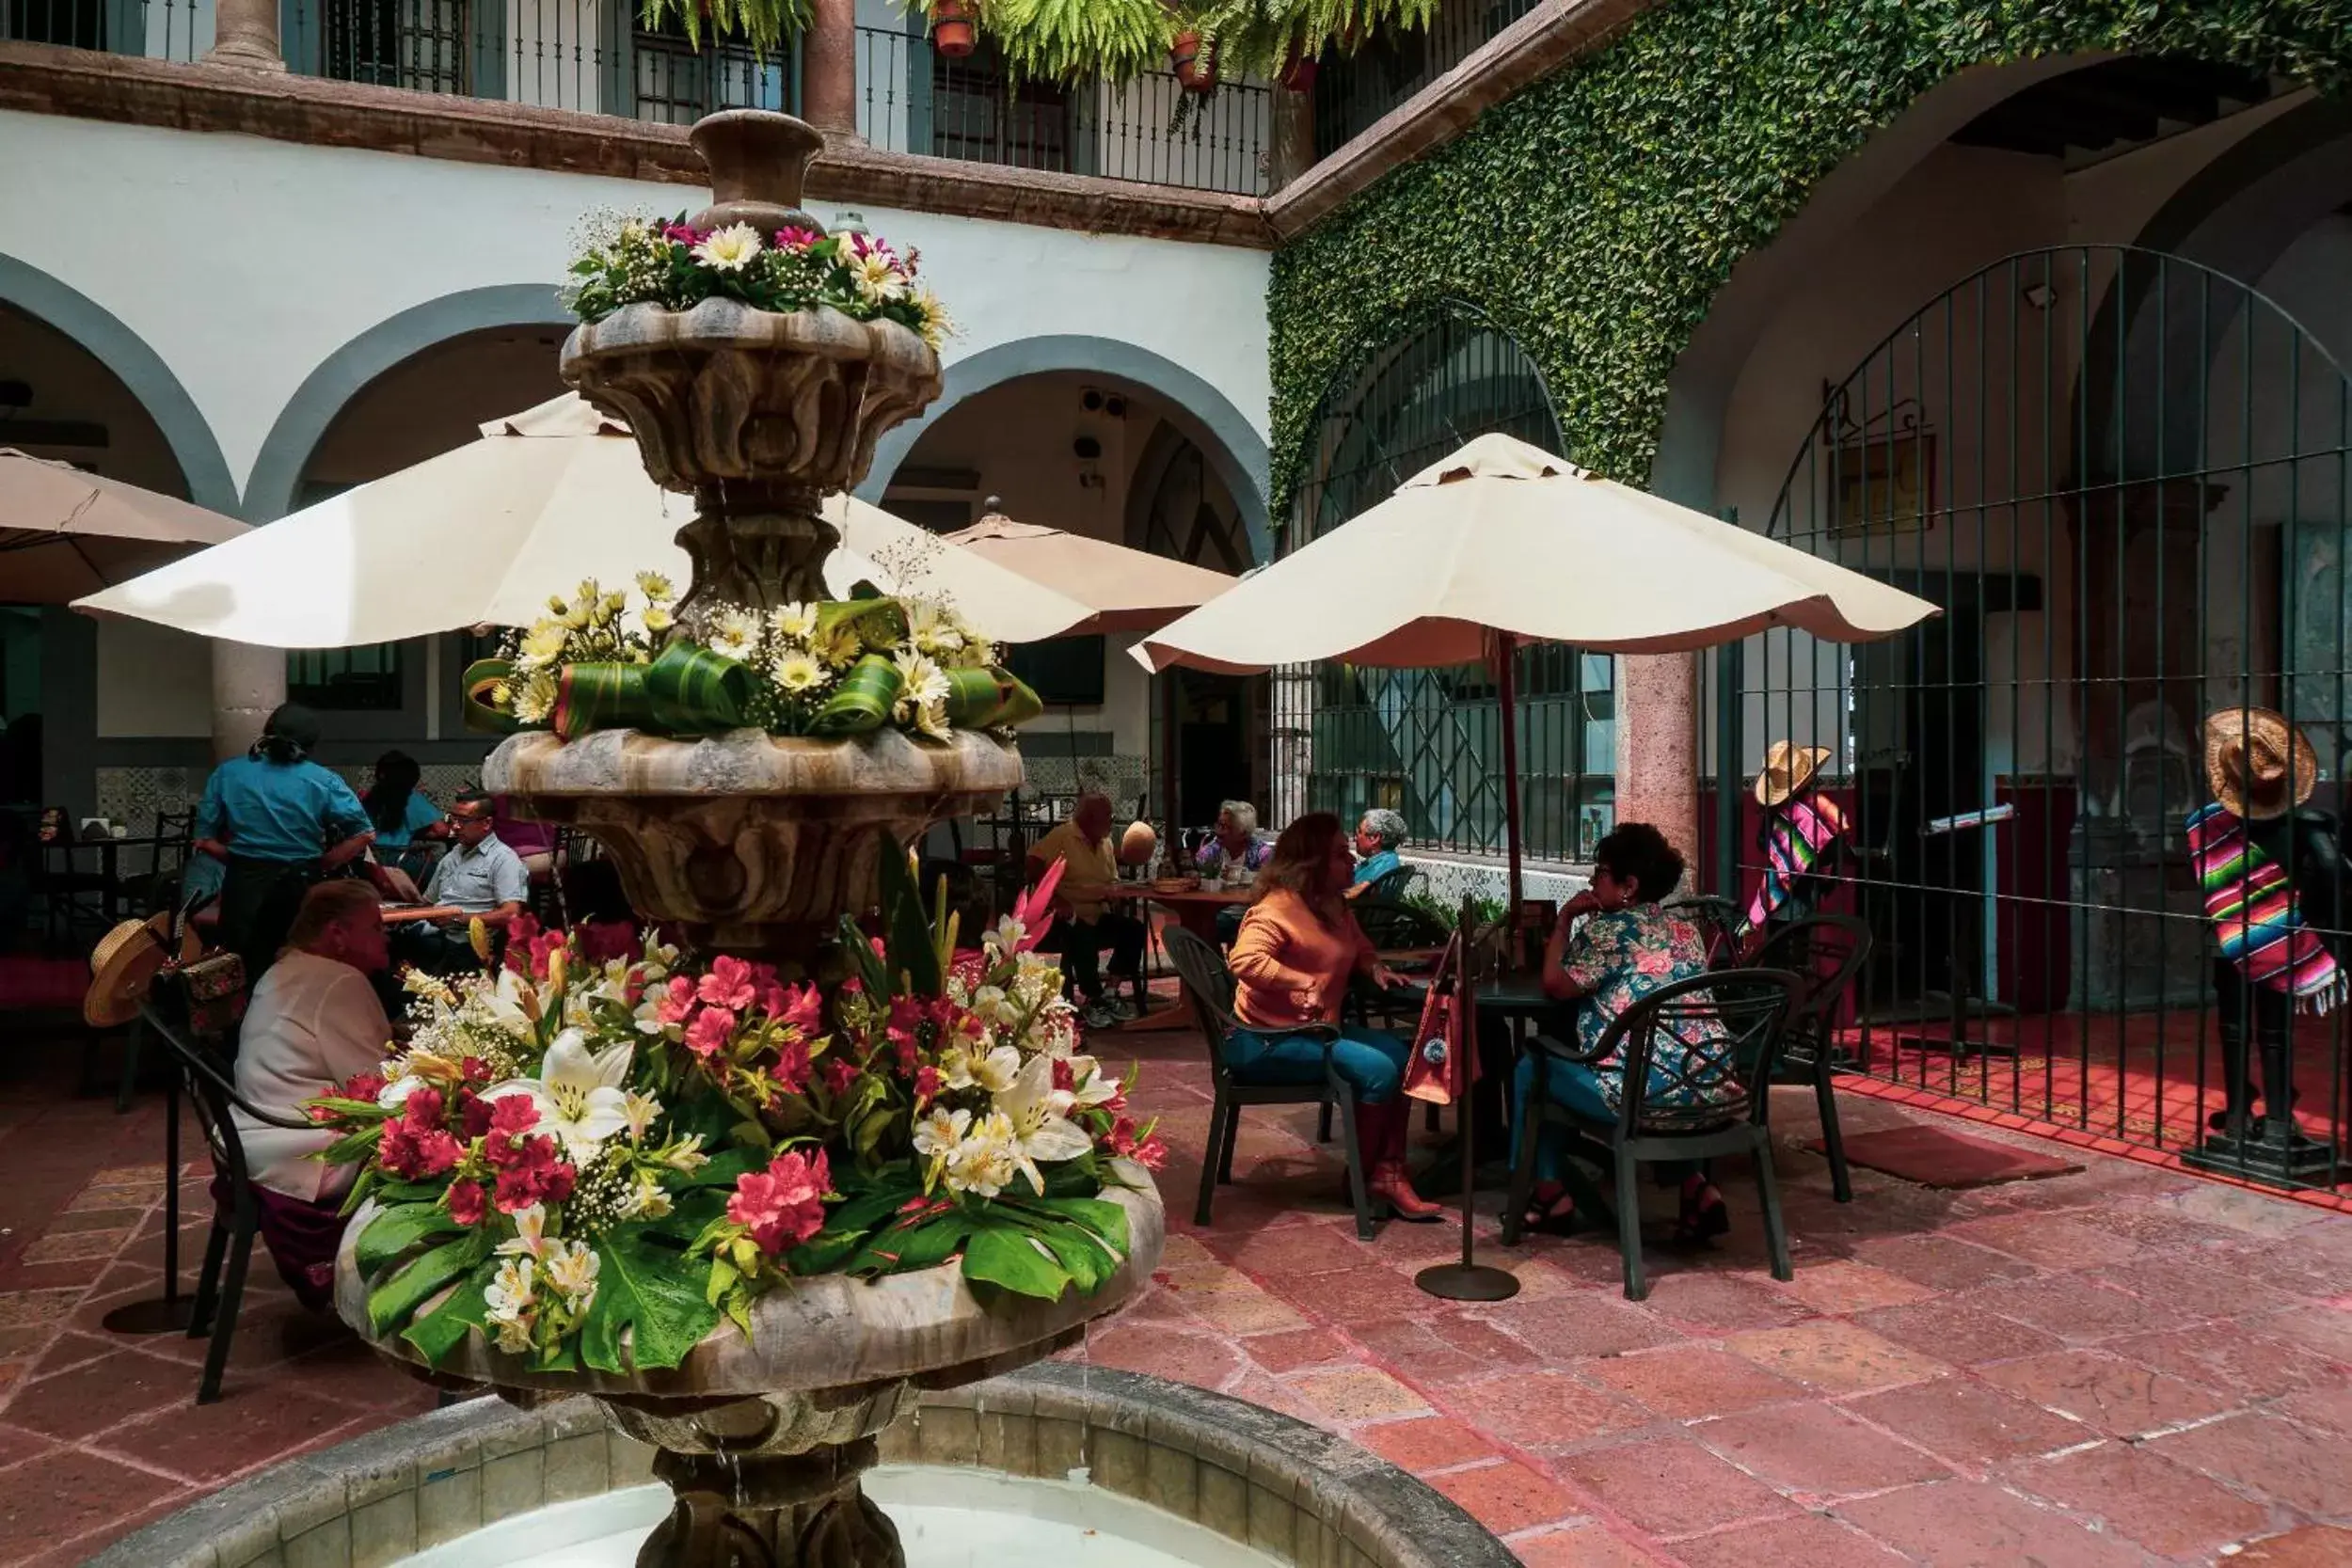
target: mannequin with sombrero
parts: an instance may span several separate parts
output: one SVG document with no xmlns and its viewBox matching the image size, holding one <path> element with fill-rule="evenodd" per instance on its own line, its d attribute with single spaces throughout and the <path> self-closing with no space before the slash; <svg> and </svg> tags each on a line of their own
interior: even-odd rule
<svg viewBox="0 0 2352 1568">
<path fill-rule="evenodd" d="M 2255 1099 L 2248 1037 L 2259 1052 L 2265 1142 L 2299 1143 L 2293 1122 L 2292 1018 L 2328 1014 L 2346 996 L 2344 942 L 2345 865 L 2334 815 L 2306 806 L 2317 781 L 2317 757 L 2311 744 L 2284 716 L 2265 707 L 2217 710 L 2205 721 L 2203 762 L 2212 800 L 2185 823 L 2189 849 L 2217 942 L 2214 979 L 2219 1011 L 2227 1108 L 2209 1119 L 2217 1132 L 2242 1124 Z"/>
<path fill-rule="evenodd" d="M 1754 796 L 1764 813 L 1758 837 L 1765 867 L 1744 912 L 1740 934 L 1743 944 L 1758 942 L 1776 926 L 1795 923 L 1817 913 L 1829 890 L 1829 879 L 1845 847 L 1850 826 L 1841 808 L 1816 786 L 1819 770 L 1833 753 L 1824 747 L 1802 747 L 1784 739 L 1772 742 L 1754 784 Z"/>
</svg>

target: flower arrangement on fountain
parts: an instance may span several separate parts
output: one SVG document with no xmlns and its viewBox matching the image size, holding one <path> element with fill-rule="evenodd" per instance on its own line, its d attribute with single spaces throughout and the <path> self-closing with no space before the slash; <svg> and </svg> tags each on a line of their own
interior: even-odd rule
<svg viewBox="0 0 2352 1568">
<path fill-rule="evenodd" d="M 1145 1186 L 1162 1146 L 1129 1115 L 1126 1089 L 1087 1053 L 1055 965 L 1035 955 L 1058 867 L 972 951 L 959 953 L 945 897 L 927 914 L 907 870 L 886 869 L 882 938 L 842 923 L 850 974 L 829 990 L 726 956 L 695 974 L 653 942 L 640 961 L 587 964 L 562 936 L 517 923 L 501 968 L 450 983 L 412 976 L 414 1036 L 400 1053 L 310 1110 L 342 1134 L 324 1158 L 360 1165 L 349 1206 L 375 1205 L 354 1246 L 375 1333 L 399 1332 L 435 1362 L 476 1328 L 537 1370 L 641 1371 L 675 1366 L 726 1317 L 749 1333 L 755 1298 L 810 1274 L 887 1275 L 958 1262 L 966 1280 L 1043 1299 L 1093 1291 L 1115 1275 L 1129 1246 L 1124 1211 L 1101 1196 L 1109 1186 Z"/>
<path fill-rule="evenodd" d="M 606 213 L 588 218 L 561 300 L 584 322 L 596 322 L 629 305 L 644 303 L 678 312 L 712 297 L 732 299 L 755 309 L 784 313 L 827 306 L 859 320 L 888 319 L 913 329 L 935 351 L 955 329 L 938 295 L 917 278 L 919 253 L 911 247 L 903 253 L 860 228 L 846 226 L 832 233 L 793 227 L 765 234 L 743 223 L 712 229 L 695 228 L 683 214 L 669 220 Z"/>
<path fill-rule="evenodd" d="M 879 596 L 782 606 L 768 613 L 723 606 L 707 618 L 704 640 L 689 638 L 675 624 L 674 586 L 658 573 L 636 578 L 636 596 L 583 581 L 571 599 L 550 598 L 549 613 L 509 638 L 499 657 L 475 662 L 466 674 L 469 716 L 485 728 L 550 728 L 565 739 L 598 728 L 631 727 L 691 736 L 755 725 L 778 735 L 838 739 L 890 726 L 943 742 L 958 728 L 1009 730 L 1042 711 L 1035 692 L 999 664 L 997 648 L 945 604 L 920 598 Z"/>
</svg>

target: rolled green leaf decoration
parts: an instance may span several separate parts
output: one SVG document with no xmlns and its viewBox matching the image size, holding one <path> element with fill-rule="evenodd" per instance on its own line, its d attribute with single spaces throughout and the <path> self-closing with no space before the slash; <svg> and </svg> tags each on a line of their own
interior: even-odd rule
<svg viewBox="0 0 2352 1568">
<path fill-rule="evenodd" d="M 644 671 L 644 687 L 655 724 L 675 735 L 705 734 L 741 727 L 753 687 L 753 672 L 739 661 L 683 640 L 672 641 Z"/>
<path fill-rule="evenodd" d="M 809 726 L 809 734 L 823 736 L 842 736 L 869 733 L 884 724 L 904 685 L 904 677 L 892 660 L 876 653 L 861 657 L 843 675 L 833 692 L 818 708 Z"/>
<path fill-rule="evenodd" d="M 1037 693 L 1027 684 L 999 666 L 991 669 L 1009 688 L 1004 703 L 993 721 L 994 724 L 1004 727 L 1016 727 L 1039 717 L 1042 713 L 1043 705 Z"/>
<path fill-rule="evenodd" d="M 646 687 L 647 666 L 597 661 L 564 665 L 559 673 L 557 700 L 551 717 L 553 731 L 565 741 L 594 730 L 645 725 L 653 720 L 654 710 Z"/>
<path fill-rule="evenodd" d="M 818 607 L 818 626 L 820 638 L 843 625 L 854 628 L 867 648 L 878 651 L 903 643 L 910 633 L 904 607 L 892 597 L 827 602 Z"/>
<path fill-rule="evenodd" d="M 497 685 L 513 680 L 515 673 L 510 660 L 485 657 L 469 664 L 463 677 L 463 716 L 466 728 L 498 734 L 513 734 L 522 727 L 511 713 L 499 710 L 489 705 L 489 693 Z"/>
<path fill-rule="evenodd" d="M 983 728 L 995 721 L 1010 692 L 1006 683 L 1013 678 L 999 669 L 957 668 L 944 672 L 950 689 L 944 705 L 949 723 L 961 728 Z"/>
</svg>

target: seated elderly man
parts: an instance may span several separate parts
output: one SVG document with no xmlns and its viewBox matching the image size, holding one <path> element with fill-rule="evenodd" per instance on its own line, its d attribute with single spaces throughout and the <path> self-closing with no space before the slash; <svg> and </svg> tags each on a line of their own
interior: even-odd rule
<svg viewBox="0 0 2352 1568">
<path fill-rule="evenodd" d="M 1105 895 L 1116 890 L 1117 862 L 1110 835 L 1113 805 L 1107 797 L 1092 793 L 1078 797 L 1072 816 L 1028 847 L 1026 872 L 1033 882 L 1059 860 L 1065 867 L 1055 895 L 1056 924 L 1041 946 L 1061 953 L 1065 975 L 1090 1027 L 1103 1027 L 1136 1016 L 1133 1003 L 1108 1000 L 1100 954 L 1109 951 L 1108 975 L 1113 979 L 1131 984 L 1138 978 L 1148 933 L 1140 919 L 1108 907 Z"/>
<path fill-rule="evenodd" d="M 238 1095 L 260 1109 L 291 1117 L 301 1117 L 303 1102 L 333 1092 L 356 1075 L 374 1072 L 390 1051 L 391 1027 L 370 977 L 387 963 L 386 931 L 377 893 L 363 879 L 340 879 L 313 885 L 304 895 L 283 948 L 256 986 L 243 1024 L 233 1080 Z M 335 1251 L 342 1232 L 341 1202 L 358 1166 L 328 1166 L 313 1157 L 336 1140 L 332 1132 L 277 1127 L 257 1121 L 239 1109 L 234 1117 L 261 1204 L 260 1231 L 278 1270 L 305 1307 L 323 1311 L 331 1302 Z M 227 1186 L 215 1179 L 215 1202 L 228 1201 Z"/>
<path fill-rule="evenodd" d="M 1385 808 L 1375 808 L 1364 813 L 1354 832 L 1353 844 L 1358 859 L 1347 897 L 1358 897 L 1404 867 L 1398 850 L 1406 834 L 1406 822 L 1400 813 Z"/>
<path fill-rule="evenodd" d="M 437 926 L 409 925 L 399 941 L 399 958 L 435 974 L 456 974 L 479 967 L 482 959 L 470 948 L 469 923 L 478 918 L 497 936 L 524 908 L 529 892 L 529 874 L 520 857 L 494 831 L 495 812 L 491 797 L 470 789 L 458 795 L 447 817 L 453 830 L 453 847 L 437 863 L 423 895 L 427 903 L 457 909 L 461 916 Z"/>
</svg>

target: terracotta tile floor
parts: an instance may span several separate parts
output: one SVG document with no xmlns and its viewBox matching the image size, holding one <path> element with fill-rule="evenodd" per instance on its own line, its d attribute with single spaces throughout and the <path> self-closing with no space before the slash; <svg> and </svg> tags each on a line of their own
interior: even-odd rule
<svg viewBox="0 0 2352 1568">
<path fill-rule="evenodd" d="M 1652 1246 L 1650 1300 L 1623 1301 L 1613 1247 L 1590 1235 L 1502 1250 L 1482 1214 L 1481 1249 L 1523 1281 L 1513 1302 L 1463 1307 L 1420 1293 L 1412 1273 L 1459 1248 L 1454 1227 L 1391 1226 L 1367 1246 L 1337 1203 L 1337 1157 L 1312 1143 L 1311 1112 L 1251 1111 L 1212 1227 L 1190 1223 L 1209 1095 L 1198 1041 L 1174 1032 L 1099 1041 L 1109 1060 L 1144 1059 L 1143 1101 L 1167 1118 L 1170 1242 L 1152 1289 L 1073 1356 L 1214 1386 L 1343 1433 L 1459 1500 L 1535 1565 L 1949 1565 L 2352 1562 L 2352 1218 L 2096 1154 L 2074 1176 L 1962 1193 L 1932 1192 L 1857 1170 L 1854 1204 L 1833 1203 L 1822 1162 L 1794 1148 L 1812 1133 L 1809 1093 L 1784 1100 L 1779 1156 L 1798 1277 L 1771 1280 L 1745 1178 L 1726 1172 L 1735 1232 L 1696 1257 Z M 336 1326 L 303 1314 L 260 1264 L 220 1404 L 193 1406 L 199 1343 L 107 1335 L 103 1313 L 161 1290 L 161 1101 L 150 1096 L 129 1117 L 70 1095 L 69 1074 L 20 1068 L 0 1097 L 0 1565 L 74 1563 L 113 1537 L 254 1468 L 429 1407 L 429 1392 L 365 1356 Z M 1849 1128 L 1894 1125 L 1922 1113 L 1859 1096 L 1845 1101 Z M 182 1266 L 192 1278 L 203 1226 L 189 1225 Z M 206 1203 L 192 1166 L 183 1199 L 195 1216 Z M 1996 1140 L 2023 1135 L 1943 1122 Z"/>
</svg>

